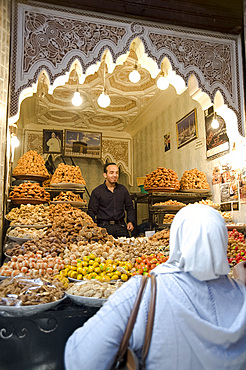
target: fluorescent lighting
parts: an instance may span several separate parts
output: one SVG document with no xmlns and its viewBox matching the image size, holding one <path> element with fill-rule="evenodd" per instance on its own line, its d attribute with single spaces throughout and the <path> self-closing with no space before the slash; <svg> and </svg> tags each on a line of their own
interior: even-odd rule
<svg viewBox="0 0 246 370">
<path fill-rule="evenodd" d="M 97 103 L 98 101 L 98 105 L 102 108 L 105 108 L 109 106 L 110 104 L 110 97 L 103 91 L 98 98 Z"/>
<path fill-rule="evenodd" d="M 82 98 L 79 92 L 77 90 L 74 94 L 73 98 L 72 99 L 72 104 L 75 106 L 80 106 L 82 103 Z"/>
</svg>

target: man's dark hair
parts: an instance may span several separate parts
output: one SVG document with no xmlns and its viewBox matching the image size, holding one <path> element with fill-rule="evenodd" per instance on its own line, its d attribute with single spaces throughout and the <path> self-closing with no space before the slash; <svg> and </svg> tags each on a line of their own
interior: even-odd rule
<svg viewBox="0 0 246 370">
<path fill-rule="evenodd" d="M 116 165 L 117 167 L 117 164 L 113 162 L 109 162 L 111 163 L 106 163 L 104 166 L 104 173 L 107 173 L 107 167 L 111 165 Z"/>
</svg>

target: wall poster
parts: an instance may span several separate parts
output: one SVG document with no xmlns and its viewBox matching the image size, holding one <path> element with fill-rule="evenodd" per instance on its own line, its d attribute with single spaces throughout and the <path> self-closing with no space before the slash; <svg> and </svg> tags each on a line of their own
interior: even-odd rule
<svg viewBox="0 0 246 370">
<path fill-rule="evenodd" d="M 229 139 L 227 135 L 226 129 L 226 125 L 224 120 L 221 116 L 217 115 L 217 119 L 219 123 L 219 127 L 216 129 L 212 128 L 211 124 L 213 120 L 214 116 L 213 109 L 208 109 L 205 113 L 205 119 L 206 141 L 206 148 L 207 158 L 212 159 L 227 153 L 229 150 Z"/>
</svg>

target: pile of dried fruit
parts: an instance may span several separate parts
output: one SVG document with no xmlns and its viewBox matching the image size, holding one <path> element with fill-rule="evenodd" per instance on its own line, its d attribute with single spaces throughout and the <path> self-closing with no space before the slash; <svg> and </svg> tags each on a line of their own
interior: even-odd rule
<svg viewBox="0 0 246 370">
<path fill-rule="evenodd" d="M 228 232 L 228 247 L 227 251 L 228 261 L 231 265 L 234 265 L 244 260 L 246 260 L 246 244 L 244 239 L 244 235 L 237 230 L 238 229 L 232 229 L 234 230 Z"/>
</svg>

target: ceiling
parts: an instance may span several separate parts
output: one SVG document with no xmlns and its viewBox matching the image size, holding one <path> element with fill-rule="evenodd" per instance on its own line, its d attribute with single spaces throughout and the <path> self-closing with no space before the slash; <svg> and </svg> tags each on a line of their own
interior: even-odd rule
<svg viewBox="0 0 246 370">
<path fill-rule="evenodd" d="M 170 85 L 168 89 L 164 91 L 159 90 L 156 85 L 158 77 L 152 78 L 150 72 L 139 64 L 138 69 L 142 79 L 134 85 L 129 79 L 129 74 L 133 69 L 138 56 L 131 49 L 121 65 L 117 65 L 111 73 L 107 73 L 107 66 L 103 56 L 99 68 L 93 73 L 86 77 L 83 83 L 79 83 L 79 68 L 74 66 L 70 71 L 69 77 L 65 84 L 54 89 L 53 94 L 48 94 L 48 79 L 44 74 L 40 76 L 37 89 L 37 93 L 23 101 L 18 126 L 28 126 L 28 121 L 44 126 L 65 127 L 72 122 L 75 128 L 87 128 L 93 130 L 123 131 L 132 134 L 134 130 L 134 123 L 137 124 L 141 116 L 150 109 L 164 109 L 176 95 L 175 89 Z M 201 28 L 231 33 L 238 33 L 242 31 L 243 18 L 242 1 L 236 0 L 226 0 L 220 1 L 216 0 L 162 1 L 158 0 L 154 2 L 150 0 L 140 1 L 115 1 L 103 0 L 105 2 L 70 0 L 70 7 L 101 12 L 146 18 L 153 21 L 160 21 L 161 17 L 163 22 L 198 28 Z M 98 97 L 102 91 L 104 86 L 111 99 L 110 105 L 106 108 L 100 108 L 97 102 Z M 71 102 L 74 93 L 78 88 L 83 100 L 81 107 L 74 107 Z M 43 3 L 55 4 L 67 7 L 67 0 L 43 1 Z M 34 116 L 37 121 L 33 122 Z"/>
<path fill-rule="evenodd" d="M 155 106 L 155 110 L 165 108 L 164 104 L 168 105 L 176 95 L 176 91 L 173 86 L 169 85 L 168 89 L 164 91 L 159 90 L 156 84 L 160 74 L 158 71 L 156 78 L 152 78 L 149 71 L 138 64 L 138 68 L 141 78 L 138 83 L 132 83 L 129 79 L 129 73 L 133 71 L 137 58 L 136 54 L 132 49 L 124 57 L 125 61 L 119 65 L 116 65 L 112 73 L 107 73 L 108 69 L 105 59 L 107 54 L 105 53 L 102 58 L 98 69 L 93 74 L 89 74 L 81 84 L 79 80 L 79 62 L 75 61 L 72 66 L 66 83 L 55 88 L 52 94 L 48 93 L 49 88 L 48 79 L 45 73 L 41 74 L 38 81 L 37 92 L 22 102 L 19 122 L 18 127 L 28 126 L 30 120 L 31 124 L 36 124 L 44 126 L 65 127 L 72 122 L 74 128 L 79 128 L 95 130 L 118 131 L 123 131 L 127 133 L 132 134 L 135 128 L 133 123 L 137 124 L 140 116 Z M 110 105 L 106 108 L 100 108 L 97 101 L 98 97 L 102 93 L 104 85 L 108 95 L 110 96 Z M 82 98 L 82 104 L 77 107 L 73 106 L 72 101 L 75 90 L 78 90 Z M 161 105 L 158 103 L 161 98 Z"/>
</svg>

